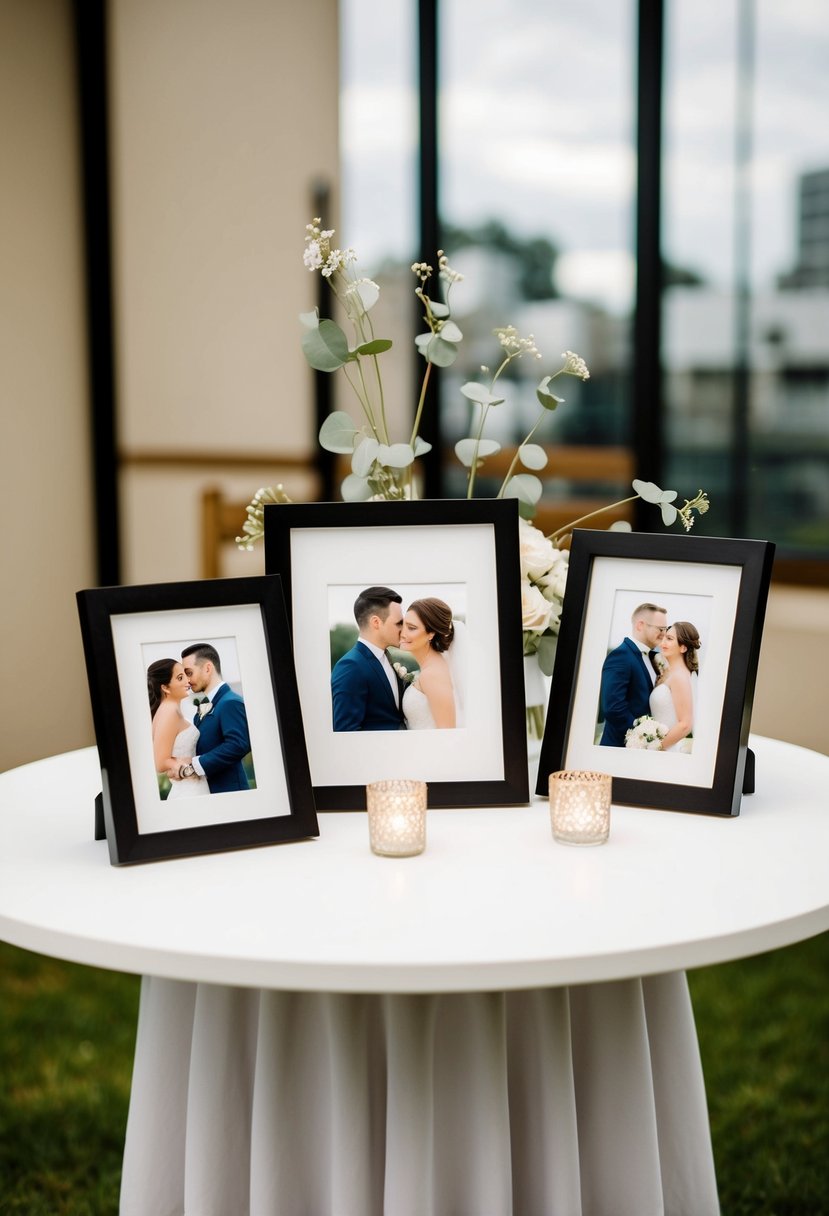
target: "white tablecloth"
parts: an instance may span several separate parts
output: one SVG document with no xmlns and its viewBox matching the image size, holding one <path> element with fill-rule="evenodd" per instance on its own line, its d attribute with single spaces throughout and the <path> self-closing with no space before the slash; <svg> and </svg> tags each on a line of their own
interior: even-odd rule
<svg viewBox="0 0 829 1216">
<path fill-rule="evenodd" d="M 712 1216 L 719 1212 L 701 1065 L 684 972 L 609 983 L 497 993 L 422 995 L 347 995 L 269 991 L 148 978 L 143 981 L 134 1075 L 122 1180 L 122 1216 L 559 1216 Z"/>
</svg>

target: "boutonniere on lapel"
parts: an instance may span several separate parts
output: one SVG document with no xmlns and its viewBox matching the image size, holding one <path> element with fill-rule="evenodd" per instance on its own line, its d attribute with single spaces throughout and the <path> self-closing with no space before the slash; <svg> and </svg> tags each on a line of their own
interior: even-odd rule
<svg viewBox="0 0 829 1216">
<path fill-rule="evenodd" d="M 202 699 L 195 698 L 194 703 L 198 711 L 199 719 L 203 718 L 212 712 L 213 708 L 213 703 L 206 697 Z"/>
<path fill-rule="evenodd" d="M 393 665 L 393 669 L 398 677 L 404 684 L 413 682 L 417 673 L 407 669 L 405 665 L 399 662 L 395 662 Z"/>
</svg>

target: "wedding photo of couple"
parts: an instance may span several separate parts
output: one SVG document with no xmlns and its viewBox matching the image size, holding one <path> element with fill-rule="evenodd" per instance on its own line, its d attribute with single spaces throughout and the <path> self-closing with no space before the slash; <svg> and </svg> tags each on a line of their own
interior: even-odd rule
<svg viewBox="0 0 829 1216">
<path fill-rule="evenodd" d="M 600 745 L 612 747 L 632 746 L 634 742 L 629 735 L 638 719 L 649 718 L 665 727 L 664 737 L 657 738 L 651 733 L 646 747 L 650 750 L 690 754 L 695 723 L 696 681 L 699 675 L 700 634 L 695 625 L 688 620 L 677 620 L 669 624 L 668 608 L 649 600 L 638 604 L 632 611 L 628 635 L 606 655 L 601 672 L 599 724 L 601 728 Z"/>
<path fill-rule="evenodd" d="M 147 689 L 151 714 L 153 754 L 161 799 L 172 800 L 196 796 L 248 790 L 255 787 L 245 700 L 224 678 L 220 653 L 212 643 L 200 642 L 187 645 L 180 651 L 180 658 L 164 657 L 156 659 L 147 665 Z"/>
<path fill-rule="evenodd" d="M 361 590 L 352 604 L 357 637 L 353 625 L 336 620 L 331 629 L 332 668 L 331 681 L 334 732 L 455 729 L 464 725 L 463 691 L 466 638 L 465 623 L 445 600 L 433 594 L 411 598 L 405 608 L 403 594 L 386 586 L 372 586 Z"/>
</svg>

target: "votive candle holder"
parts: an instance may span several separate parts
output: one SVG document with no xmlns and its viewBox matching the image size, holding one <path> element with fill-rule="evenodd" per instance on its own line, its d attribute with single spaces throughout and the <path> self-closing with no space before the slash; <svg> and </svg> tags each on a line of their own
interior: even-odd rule
<svg viewBox="0 0 829 1216">
<path fill-rule="evenodd" d="M 422 781 L 406 779 L 389 779 L 371 783 L 366 786 L 366 799 L 370 844 L 373 852 L 381 856 L 402 857 L 414 856 L 423 852 L 426 844 L 427 783 Z"/>
<path fill-rule="evenodd" d="M 610 775 L 598 772 L 575 770 L 565 770 L 552 773 L 549 778 L 549 798 L 552 833 L 555 840 L 564 844 L 583 846 L 599 845 L 605 843 L 609 837 L 612 788 L 612 779 Z"/>
</svg>

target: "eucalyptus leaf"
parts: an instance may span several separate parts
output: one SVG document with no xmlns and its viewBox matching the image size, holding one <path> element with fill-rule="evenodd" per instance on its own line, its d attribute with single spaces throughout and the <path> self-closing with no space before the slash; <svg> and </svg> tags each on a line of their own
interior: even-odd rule
<svg viewBox="0 0 829 1216">
<path fill-rule="evenodd" d="M 382 465 L 392 468 L 400 469 L 405 468 L 412 464 L 415 458 L 414 450 L 410 444 L 398 443 L 391 445 L 379 444 L 376 458 Z"/>
<path fill-rule="evenodd" d="M 352 472 L 359 477 L 367 478 L 376 459 L 380 445 L 376 439 L 370 436 L 365 438 L 356 446 L 352 459 Z"/>
<path fill-rule="evenodd" d="M 419 335 L 416 339 L 416 345 L 428 363 L 441 367 L 448 367 L 454 362 L 458 354 L 458 348 L 450 342 L 443 341 L 441 337 L 436 335 Z"/>
<path fill-rule="evenodd" d="M 560 397 L 549 391 L 549 385 L 553 377 L 547 375 L 539 384 L 536 390 L 536 395 L 539 402 L 544 408 L 552 411 L 556 409 L 559 404 L 563 403 L 565 399 Z"/>
<path fill-rule="evenodd" d="M 414 442 L 414 453 L 416 457 L 424 454 L 432 450 L 432 445 L 417 435 Z"/>
<path fill-rule="evenodd" d="M 368 500 L 372 495 L 372 491 L 367 479 L 358 476 L 352 473 L 347 476 L 343 481 L 341 485 L 341 491 L 342 497 L 345 502 L 355 502 Z"/>
<path fill-rule="evenodd" d="M 504 497 L 513 497 L 518 498 L 519 502 L 534 508 L 541 496 L 543 488 L 542 483 L 538 478 L 531 474 L 515 474 L 509 481 L 504 490 Z"/>
<path fill-rule="evenodd" d="M 543 447 L 539 445 L 527 443 L 521 446 L 518 453 L 520 461 L 526 468 L 537 470 L 543 469 L 548 464 L 548 457 Z"/>
<path fill-rule="evenodd" d="M 357 428 L 349 415 L 342 411 L 335 411 L 327 417 L 320 428 L 319 437 L 319 442 L 325 450 L 341 454 L 351 454 L 354 449 Z"/>
<path fill-rule="evenodd" d="M 558 637 L 547 634 L 542 636 L 539 640 L 537 653 L 539 666 L 544 675 L 548 676 L 552 676 L 557 648 Z"/>
<path fill-rule="evenodd" d="M 445 304 L 439 301 L 430 301 L 430 307 L 432 315 L 437 319 L 444 319 L 450 316 L 450 312 L 449 307 Z"/>
<path fill-rule="evenodd" d="M 356 286 L 356 291 L 363 305 L 364 311 L 368 312 L 378 300 L 380 295 L 380 290 L 376 283 L 369 280 L 362 280 Z"/>
<path fill-rule="evenodd" d="M 329 319 L 323 319 L 317 327 L 306 331 L 302 336 L 301 343 L 303 351 L 310 366 L 316 370 L 328 372 L 336 371 L 353 357 L 349 351 L 346 335 L 338 325 Z"/>
<path fill-rule="evenodd" d="M 387 350 L 391 349 L 393 344 L 391 340 L 385 339 L 374 339 L 357 347 L 354 353 L 358 355 L 374 355 L 382 353 Z"/>
<path fill-rule="evenodd" d="M 677 491 L 664 491 L 654 483 L 635 479 L 632 483 L 632 487 L 637 494 L 645 501 L 654 505 L 659 505 L 672 502 L 677 496 Z"/>
<path fill-rule="evenodd" d="M 444 341 L 456 344 L 462 341 L 463 335 L 457 324 L 453 321 L 447 319 L 440 331 L 440 338 Z"/>
<path fill-rule="evenodd" d="M 678 514 L 677 509 L 667 502 L 663 502 L 660 504 L 663 523 L 667 526 L 671 526 L 675 521 Z"/>
<path fill-rule="evenodd" d="M 480 404 L 489 406 L 503 403 L 504 398 L 498 398 L 491 394 L 487 387 L 477 382 L 467 382 L 461 387 L 460 392 L 468 399 Z"/>
<path fill-rule="evenodd" d="M 612 523 L 607 530 L 618 532 L 632 532 L 632 525 L 626 520 L 617 520 Z"/>
<path fill-rule="evenodd" d="M 319 313 L 317 307 L 311 311 L 299 314 L 299 319 L 306 328 L 313 329 L 317 329 L 319 322 Z"/>
<path fill-rule="evenodd" d="M 476 446 L 478 461 L 499 451 L 501 447 L 500 443 L 494 440 L 481 439 L 477 444 L 475 438 L 466 438 L 456 442 L 454 450 L 459 460 L 465 467 L 470 468 L 475 457 Z"/>
</svg>

